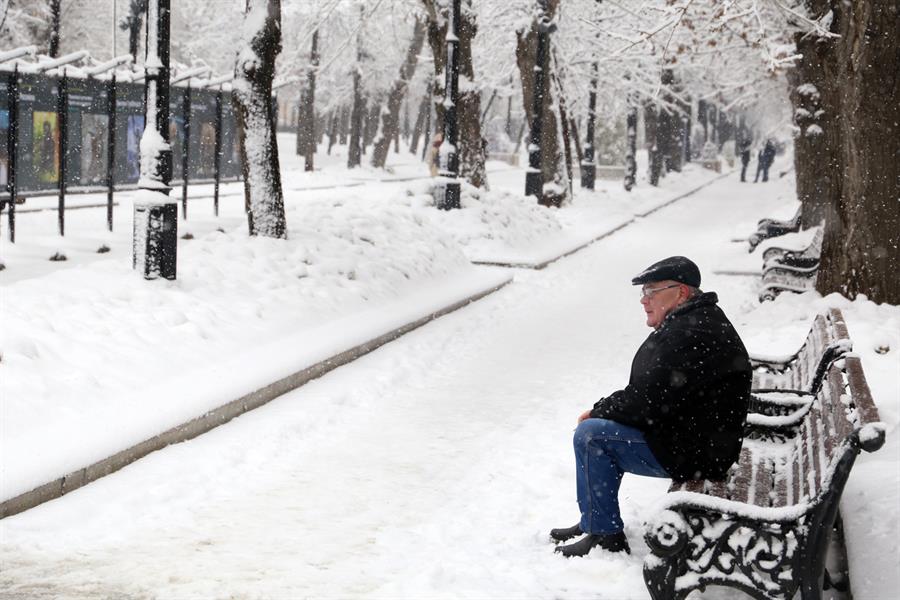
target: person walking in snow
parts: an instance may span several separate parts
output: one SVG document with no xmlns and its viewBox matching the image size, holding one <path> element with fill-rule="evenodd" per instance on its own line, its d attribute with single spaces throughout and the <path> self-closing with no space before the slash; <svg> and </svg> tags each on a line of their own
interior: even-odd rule
<svg viewBox="0 0 900 600">
<path fill-rule="evenodd" d="M 747 169 L 750 161 L 751 153 L 751 141 L 748 137 L 742 140 L 740 147 L 740 156 L 742 167 L 740 179 L 741 182 L 745 182 Z"/>
<path fill-rule="evenodd" d="M 717 304 L 717 294 L 699 290 L 701 278 L 697 265 L 683 256 L 673 256 L 653 264 L 632 279 L 632 285 L 641 285 L 641 304 L 646 315 L 646 324 L 654 329 L 635 354 L 628 385 L 595 403 L 593 407 L 579 416 L 574 436 L 577 499 L 582 518 L 572 527 L 551 530 L 550 537 L 557 544 L 579 537 L 579 541 L 554 547 L 566 557 L 586 556 L 595 546 L 614 552 L 630 552 L 618 504 L 619 485 L 625 473 L 684 481 L 696 479 L 721 480 L 739 455 L 743 439 L 743 426 L 748 408 L 752 374 L 747 351 L 731 323 Z"/>
<path fill-rule="evenodd" d="M 762 182 L 768 182 L 768 172 L 774 161 L 776 150 L 773 142 L 771 139 L 767 139 L 764 148 L 759 152 L 758 159 L 758 167 L 754 183 L 758 181 L 761 173 L 762 173 Z"/>
</svg>

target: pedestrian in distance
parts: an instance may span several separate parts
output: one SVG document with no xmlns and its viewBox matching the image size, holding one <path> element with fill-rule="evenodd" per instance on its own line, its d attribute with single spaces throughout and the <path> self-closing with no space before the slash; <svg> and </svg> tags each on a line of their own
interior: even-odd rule
<svg viewBox="0 0 900 600">
<path fill-rule="evenodd" d="M 642 285 L 640 300 L 648 324 L 653 330 L 634 356 L 628 385 L 597 401 L 592 408 L 579 416 L 573 440 L 576 460 L 576 495 L 581 518 L 575 526 L 551 530 L 550 537 L 556 544 L 578 538 L 574 543 L 556 546 L 554 550 L 568 557 L 581 557 L 597 547 L 613 552 L 630 552 L 619 509 L 618 492 L 624 473 L 682 481 L 702 479 L 721 480 L 738 458 L 743 440 L 743 427 L 748 408 L 752 374 L 748 354 L 739 336 L 717 303 L 717 294 L 699 290 L 701 278 L 697 265 L 683 256 L 673 256 L 653 264 L 632 279 L 632 285 Z"/>
<path fill-rule="evenodd" d="M 740 156 L 742 167 L 740 179 L 741 182 L 746 182 L 746 174 L 751 156 L 751 141 L 748 137 L 747 139 L 742 140 L 740 148 Z"/>
<path fill-rule="evenodd" d="M 774 161 L 776 151 L 774 143 L 771 139 L 767 139 L 763 148 L 759 153 L 758 158 L 758 166 L 756 176 L 754 182 L 758 181 L 761 173 L 762 175 L 762 182 L 768 182 L 768 172 Z"/>
</svg>

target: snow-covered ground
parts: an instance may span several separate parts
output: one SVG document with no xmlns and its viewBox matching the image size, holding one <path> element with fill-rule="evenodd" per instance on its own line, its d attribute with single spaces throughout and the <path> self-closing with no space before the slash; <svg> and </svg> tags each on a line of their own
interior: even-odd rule
<svg viewBox="0 0 900 600">
<path fill-rule="evenodd" d="M 554 556 L 546 531 L 577 520 L 570 439 L 576 416 L 599 397 L 625 383 L 632 355 L 647 333 L 630 277 L 651 262 L 674 253 L 693 257 L 702 269 L 705 290 L 715 290 L 751 351 L 783 354 L 799 347 L 816 312 L 829 305 L 842 308 L 889 435 L 884 449 L 859 458 L 844 497 L 853 590 L 857 598 L 891 599 L 900 585 L 897 569 L 900 490 L 900 308 L 809 293 L 758 305 L 753 277 L 718 275 L 715 271 L 760 269 L 760 254 L 730 240 L 752 232 L 757 218 L 792 214 L 790 176 L 763 185 L 739 184 L 734 175 L 632 224 L 542 271 L 514 270 L 514 283 L 195 440 L 166 449 L 55 501 L 0 522 L 0 597 L 255 598 L 483 598 L 644 598 L 642 526 L 668 485 L 653 479 L 626 477 L 621 497 L 632 556 L 596 552 L 582 561 Z M 513 202 L 521 187 L 522 171 L 494 171 L 484 202 L 468 195 L 469 209 L 448 215 L 429 208 L 424 188 L 415 179 L 288 195 L 291 243 L 247 239 L 239 214 L 218 220 L 191 217 L 195 240 L 180 242 L 179 282 L 149 284 L 131 278 L 128 250 L 99 261 L 87 256 L 71 268 L 17 282 L 2 279 L 28 261 L 26 254 L 3 254 L 8 268 L 0 275 L 3 437 L 21 443 L 44 434 L 50 409 L 76 416 L 81 405 L 106 405 L 108 418 L 65 428 L 63 418 L 48 445 L 92 448 L 117 435 L 131 412 L 122 406 L 154 384 L 177 386 L 186 398 L 208 389 L 190 374 L 238 359 L 248 379 L 263 379 L 272 355 L 253 356 L 257 344 L 300 336 L 280 350 L 301 352 L 305 328 L 371 307 L 401 302 L 414 290 L 508 271 L 470 267 L 476 256 L 524 249 L 580 227 L 611 228 L 683 191 L 709 181 L 710 174 L 692 169 L 655 190 L 643 185 L 630 197 L 614 182 L 578 196 L 574 206 L 534 217 L 534 229 L 521 229 L 532 208 Z M 418 164 L 397 165 L 396 178 L 415 177 Z M 3 446 L 3 474 L 20 469 Z M 300 174 L 290 176 L 286 188 L 303 186 Z M 384 174 L 363 170 L 350 175 L 370 179 Z M 308 179 L 336 177 L 326 168 Z M 712 591 L 696 597 L 734 597 Z M 509 215 L 504 232 L 492 228 Z"/>
</svg>

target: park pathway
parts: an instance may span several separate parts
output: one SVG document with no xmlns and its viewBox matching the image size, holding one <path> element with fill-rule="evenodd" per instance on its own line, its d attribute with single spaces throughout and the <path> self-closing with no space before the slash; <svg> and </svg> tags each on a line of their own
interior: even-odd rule
<svg viewBox="0 0 900 600">
<path fill-rule="evenodd" d="M 600 396 L 625 384 L 632 354 L 648 332 L 631 276 L 655 260 L 675 253 L 690 256 L 700 264 L 707 289 L 720 291 L 723 307 L 734 320 L 755 303 L 752 279 L 712 275 L 713 268 L 737 227 L 749 231 L 758 217 L 784 210 L 777 182 L 766 186 L 739 185 L 734 177 L 721 181 L 539 272 L 521 271 L 506 289 L 406 336 L 196 440 L 160 451 L 117 473 L 55 501 L 0 522 L 0 598 L 89 597 L 144 598 L 444 598 L 448 597 L 643 598 L 641 525 L 668 482 L 628 477 L 623 488 L 623 512 L 634 555 L 614 556 L 600 552 L 583 561 L 567 561 L 553 554 L 545 531 L 577 520 L 570 441 L 576 416 Z"/>
</svg>

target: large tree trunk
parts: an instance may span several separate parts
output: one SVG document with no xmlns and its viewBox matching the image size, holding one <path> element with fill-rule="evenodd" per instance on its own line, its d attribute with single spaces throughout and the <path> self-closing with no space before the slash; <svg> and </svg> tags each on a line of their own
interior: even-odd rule
<svg viewBox="0 0 900 600">
<path fill-rule="evenodd" d="M 384 168 L 389 150 L 391 140 L 399 134 L 399 116 L 401 105 L 410 81 L 414 75 L 418 60 L 425 38 L 425 24 L 421 19 L 416 19 L 414 26 L 413 34 L 404 63 L 401 67 L 398 79 L 394 82 L 388 97 L 387 103 L 381 114 L 381 127 L 375 139 L 371 165 L 378 168 Z"/>
<path fill-rule="evenodd" d="M 841 36 L 837 42 L 836 69 L 830 69 L 827 60 L 825 71 L 840 94 L 841 153 L 845 167 L 840 200 L 828 216 L 816 289 L 822 293 L 839 292 L 851 298 L 863 293 L 872 301 L 900 304 L 900 169 L 900 104 L 897 100 L 900 77 L 900 7 L 895 0 L 858 0 L 851 4 L 836 3 L 831 7 L 833 12 L 832 29 Z"/>
<path fill-rule="evenodd" d="M 794 138 L 794 156 L 797 196 L 801 203 L 801 224 L 804 229 L 820 224 L 826 216 L 828 207 L 837 205 L 841 196 L 842 162 L 840 158 L 841 138 L 838 115 L 840 108 L 834 82 L 826 77 L 824 61 L 833 61 L 836 41 L 812 35 L 798 34 L 795 37 L 798 53 L 803 56 L 794 69 L 788 71 L 789 95 L 794 110 L 793 121 L 797 128 Z M 815 0 L 820 6 L 810 8 L 817 11 L 810 14 L 818 14 L 823 8 L 830 10 L 827 2 Z"/>
<path fill-rule="evenodd" d="M 477 32 L 475 17 L 470 8 L 463 6 L 458 26 L 459 42 L 459 70 L 460 84 L 459 103 L 457 107 L 459 156 L 459 175 L 476 187 L 481 187 L 487 184 L 485 164 L 485 146 L 482 136 L 480 119 L 481 115 L 480 94 L 474 83 L 474 70 L 472 58 L 472 42 Z M 435 122 L 431 129 L 438 132 L 443 131 L 444 107 L 444 82 L 442 77 L 446 60 L 446 14 L 440 19 L 435 0 L 422 0 L 428 15 L 428 40 L 434 59 L 435 78 L 432 93 L 435 110 Z"/>
<path fill-rule="evenodd" d="M 247 0 L 242 42 L 236 59 L 233 97 L 239 126 L 245 193 L 250 234 L 278 238 L 286 238 L 286 224 L 273 112 L 271 108 L 271 96 L 276 57 L 281 52 L 281 19 L 280 0 Z"/>
<path fill-rule="evenodd" d="M 559 204 L 568 200 L 569 194 L 564 152 L 560 143 L 559 120 L 556 111 L 558 107 L 550 83 L 553 77 L 550 71 L 553 62 L 549 58 L 552 52 L 548 51 L 544 70 L 547 90 L 542 100 L 541 171 L 545 187 L 561 194 L 561 198 L 554 198 L 548 203 Z M 527 31 L 523 30 L 517 31 L 516 60 L 522 85 L 523 99 L 527 122 L 533 122 L 534 114 L 534 73 L 537 57 L 538 24 L 535 20 Z M 559 0 L 551 0 L 547 3 L 546 16 L 552 19 L 559 4 Z"/>
</svg>

